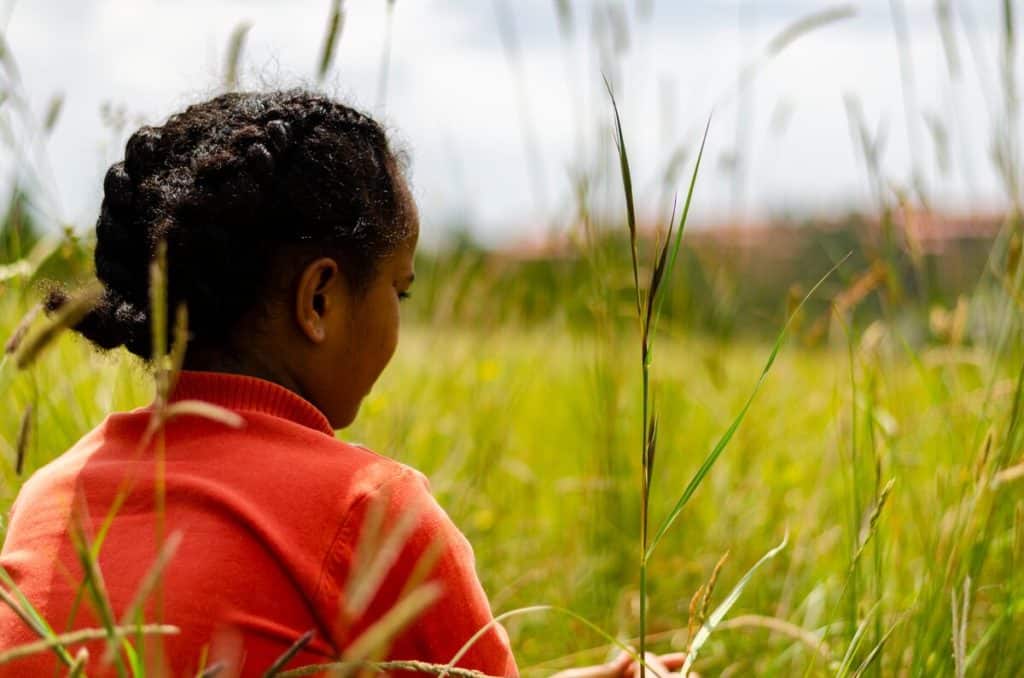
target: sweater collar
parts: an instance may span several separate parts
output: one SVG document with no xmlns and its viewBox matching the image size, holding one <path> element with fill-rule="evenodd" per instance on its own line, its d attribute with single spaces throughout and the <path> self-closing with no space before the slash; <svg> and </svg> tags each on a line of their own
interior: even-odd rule
<svg viewBox="0 0 1024 678">
<path fill-rule="evenodd" d="M 334 432 L 326 416 L 311 403 L 294 392 L 276 383 L 251 376 L 227 373 L 182 370 L 169 400 L 201 400 L 233 410 L 257 412 L 283 418 L 334 437 Z"/>
</svg>

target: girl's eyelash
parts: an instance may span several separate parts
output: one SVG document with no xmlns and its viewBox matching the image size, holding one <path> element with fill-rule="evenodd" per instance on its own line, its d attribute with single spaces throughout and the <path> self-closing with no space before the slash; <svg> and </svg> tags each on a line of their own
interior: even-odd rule
<svg viewBox="0 0 1024 678">
<path fill-rule="evenodd" d="M 399 292 L 398 297 L 401 300 L 405 300 L 410 298 L 411 297 L 411 293 L 407 291 L 401 291 L 403 292 Z"/>
</svg>

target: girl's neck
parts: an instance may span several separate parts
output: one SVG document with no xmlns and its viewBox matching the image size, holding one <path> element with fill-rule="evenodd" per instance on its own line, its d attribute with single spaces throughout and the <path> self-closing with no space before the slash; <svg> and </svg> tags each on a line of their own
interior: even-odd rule
<svg viewBox="0 0 1024 678">
<path fill-rule="evenodd" d="M 261 351 L 243 351 L 231 349 L 218 349 L 190 345 L 184 363 L 184 369 L 196 371 L 218 372 L 250 376 L 273 382 L 305 397 L 299 384 L 285 367 L 275 362 L 272 357 Z"/>
</svg>

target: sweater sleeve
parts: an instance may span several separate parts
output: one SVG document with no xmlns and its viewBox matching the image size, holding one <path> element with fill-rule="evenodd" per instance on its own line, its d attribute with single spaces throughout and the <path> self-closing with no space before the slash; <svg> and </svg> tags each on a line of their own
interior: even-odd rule
<svg viewBox="0 0 1024 678">
<path fill-rule="evenodd" d="M 350 511 L 328 558 L 327 590 L 335 599 L 334 645 L 344 651 L 418 585 L 436 585 L 439 596 L 393 639 L 385 658 L 392 660 L 416 660 L 439 664 L 449 663 L 478 631 L 487 627 L 455 665 L 497 676 L 518 676 L 516 665 L 504 628 L 494 622 L 489 603 L 476 574 L 474 554 L 469 543 L 432 496 L 424 476 L 403 466 L 397 474 L 368 491 Z"/>
</svg>

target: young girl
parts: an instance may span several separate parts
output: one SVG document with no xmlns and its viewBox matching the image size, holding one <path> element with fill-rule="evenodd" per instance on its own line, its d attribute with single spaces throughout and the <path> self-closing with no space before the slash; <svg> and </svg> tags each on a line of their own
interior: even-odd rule
<svg viewBox="0 0 1024 678">
<path fill-rule="evenodd" d="M 422 475 L 383 456 L 336 440 L 332 429 L 346 427 L 397 347 L 399 302 L 410 293 L 418 228 L 416 207 L 384 131 L 374 120 L 327 98 L 302 91 L 227 94 L 189 108 L 158 127 L 143 127 L 128 140 L 124 159 L 106 174 L 95 254 L 96 273 L 105 288 L 100 304 L 75 328 L 101 349 L 123 346 L 143 359 L 151 357 L 150 263 L 159 242 L 167 242 L 168 308 L 186 304 L 190 336 L 184 368 L 170 399 L 202 400 L 236 412 L 245 424 L 239 429 L 198 417 L 176 417 L 165 428 L 165 471 L 160 479 L 152 448 L 139 450 L 152 408 L 111 415 L 64 455 L 26 481 L 13 509 L 0 563 L 54 629 L 102 626 L 96 610 L 74 601 L 82 575 L 70 536 L 77 520 L 93 539 L 125 482 L 130 489 L 102 545 L 99 561 L 113 611 L 123 614 L 157 555 L 159 531 L 182 539 L 144 616 L 180 627 L 181 633 L 164 639 L 163 661 L 172 676 L 194 675 L 204 653 L 207 665 L 220 661 L 245 675 L 259 675 L 301 635 L 313 629 L 315 637 L 288 666 L 328 662 L 393 606 L 422 557 L 436 558 L 430 577 L 442 586 L 440 598 L 391 644 L 390 657 L 443 663 L 492 618 L 467 542 L 432 498 Z M 383 510 L 382 535 L 404 524 L 407 533 L 373 597 L 356 615 L 345 606 L 359 535 L 372 510 Z M 504 633 L 495 625 L 459 663 L 495 675 L 514 675 L 517 670 Z M 0 605 L 0 640 L 5 648 L 38 639 L 10 608 Z M 0 667 L 5 676 L 53 675 L 56 656 L 41 654 Z M 103 643 L 89 644 L 91 673 L 102 672 Z M 155 506 L 158 481 L 163 483 L 164 508 Z"/>
<path fill-rule="evenodd" d="M 189 336 L 185 364 L 169 400 L 202 400 L 237 414 L 240 428 L 199 416 L 179 416 L 165 423 L 159 456 L 155 444 L 143 445 L 154 407 L 111 415 L 65 454 L 27 480 L 14 505 L 0 562 L 29 601 L 56 631 L 103 626 L 103 614 L 78 592 L 84 575 L 71 538 L 79 528 L 91 541 L 104 534 L 98 560 L 115 621 L 120 622 L 167 538 L 181 541 L 144 607 L 145 619 L 175 625 L 181 632 L 142 647 L 153 675 L 193 676 L 203 666 L 221 665 L 224 675 L 260 675 L 302 635 L 312 630 L 313 639 L 287 664 L 291 668 L 336 660 L 420 580 L 433 581 L 438 597 L 388 645 L 386 658 L 447 663 L 478 630 L 489 626 L 457 664 L 499 677 L 517 675 L 505 632 L 495 623 L 477 577 L 470 545 L 430 495 L 423 475 L 387 458 L 335 439 L 332 430 L 347 426 L 397 347 L 400 300 L 409 295 L 418 230 L 417 212 L 401 167 L 380 124 L 348 107 L 308 91 L 227 94 L 190 107 L 158 127 L 142 127 L 127 143 L 124 161 L 114 164 L 106 175 L 95 253 L 96 274 L 105 289 L 99 304 L 74 328 L 103 350 L 122 346 L 146 360 L 152 355 L 149 267 L 160 242 L 166 244 L 168 308 L 187 307 Z M 38 639 L 14 610 L 0 604 L 0 646 L 7 648 Z M 0 665 L 3 676 L 53 676 L 58 659 L 50 652 Z M 103 641 L 87 643 L 90 675 L 112 673 Z M 628 670 L 626 658 L 617 663 L 582 675 L 612 675 Z M 53 293 L 48 306 L 58 308 L 64 299 Z M 112 525 L 100 529 L 117 501 Z"/>
</svg>

